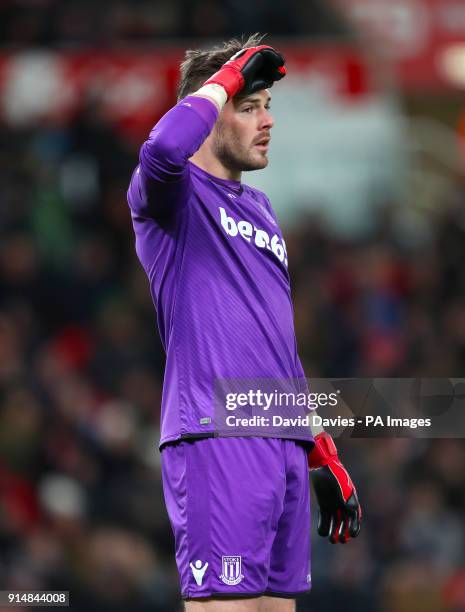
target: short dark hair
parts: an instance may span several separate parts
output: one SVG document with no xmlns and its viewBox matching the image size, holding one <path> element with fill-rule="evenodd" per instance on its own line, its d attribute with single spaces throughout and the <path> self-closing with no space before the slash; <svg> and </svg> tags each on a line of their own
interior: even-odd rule
<svg viewBox="0 0 465 612">
<path fill-rule="evenodd" d="M 221 44 L 210 49 L 187 50 L 183 61 L 180 67 L 180 79 L 178 87 L 178 100 L 179 100 L 198 90 L 203 83 L 211 76 L 220 69 L 223 64 L 233 55 L 242 49 L 248 47 L 258 46 L 261 42 L 265 35 L 259 33 L 255 33 L 246 38 L 242 35 L 241 39 L 233 38 Z"/>
</svg>

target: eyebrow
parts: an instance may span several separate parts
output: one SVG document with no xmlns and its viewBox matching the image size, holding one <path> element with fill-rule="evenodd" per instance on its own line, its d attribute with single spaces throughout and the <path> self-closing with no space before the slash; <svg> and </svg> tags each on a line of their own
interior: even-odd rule
<svg viewBox="0 0 465 612">
<path fill-rule="evenodd" d="M 247 103 L 251 103 L 255 104 L 261 102 L 261 98 L 256 96 L 255 97 L 249 96 L 251 97 L 248 96 L 241 100 L 240 100 L 239 104 L 241 105 Z M 271 96 L 268 96 L 265 103 L 266 104 L 270 103 L 271 100 Z"/>
</svg>

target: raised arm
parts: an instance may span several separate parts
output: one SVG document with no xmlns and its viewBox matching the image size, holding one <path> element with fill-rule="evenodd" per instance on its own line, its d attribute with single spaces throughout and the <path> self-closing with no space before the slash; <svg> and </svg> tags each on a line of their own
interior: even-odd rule
<svg viewBox="0 0 465 612">
<path fill-rule="evenodd" d="M 165 216 L 185 206 L 189 198 L 190 181 L 187 161 L 200 147 L 211 131 L 217 119 L 220 108 L 210 100 L 204 97 L 193 95 L 183 99 L 163 116 L 152 130 L 147 141 L 141 147 L 138 166 L 133 175 L 128 195 L 129 204 L 135 212 L 140 212 L 146 216 Z"/>
<path fill-rule="evenodd" d="M 285 75 L 284 58 L 271 47 L 264 45 L 241 50 L 222 66 L 218 72 L 208 79 L 198 91 L 183 99 L 160 119 L 141 148 L 138 166 L 134 172 L 128 193 L 128 201 L 131 208 L 136 214 L 155 217 L 168 215 L 178 210 L 188 203 L 190 192 L 190 182 L 188 160 L 201 146 L 210 133 L 218 117 L 219 113 L 228 100 L 240 92 L 246 95 L 270 86 Z"/>
</svg>

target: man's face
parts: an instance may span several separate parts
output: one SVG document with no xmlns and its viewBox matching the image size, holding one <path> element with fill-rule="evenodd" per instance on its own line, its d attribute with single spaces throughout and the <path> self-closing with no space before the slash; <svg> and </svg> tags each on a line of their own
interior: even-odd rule
<svg viewBox="0 0 465 612">
<path fill-rule="evenodd" d="M 228 102 L 223 109 L 212 133 L 212 150 L 225 167 L 237 171 L 247 171 L 265 168 L 269 162 L 267 156 L 270 137 L 270 131 L 274 124 L 270 111 L 270 103 L 271 97 L 268 90 L 264 89 L 243 98 L 233 99 Z"/>
</svg>

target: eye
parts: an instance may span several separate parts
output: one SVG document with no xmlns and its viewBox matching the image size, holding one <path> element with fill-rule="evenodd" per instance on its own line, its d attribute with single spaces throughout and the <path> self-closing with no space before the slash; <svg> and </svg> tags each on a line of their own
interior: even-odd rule
<svg viewBox="0 0 465 612">
<path fill-rule="evenodd" d="M 242 112 L 248 113 L 252 112 L 253 108 L 254 107 L 248 106 L 250 107 L 246 107 L 242 109 Z"/>
</svg>

